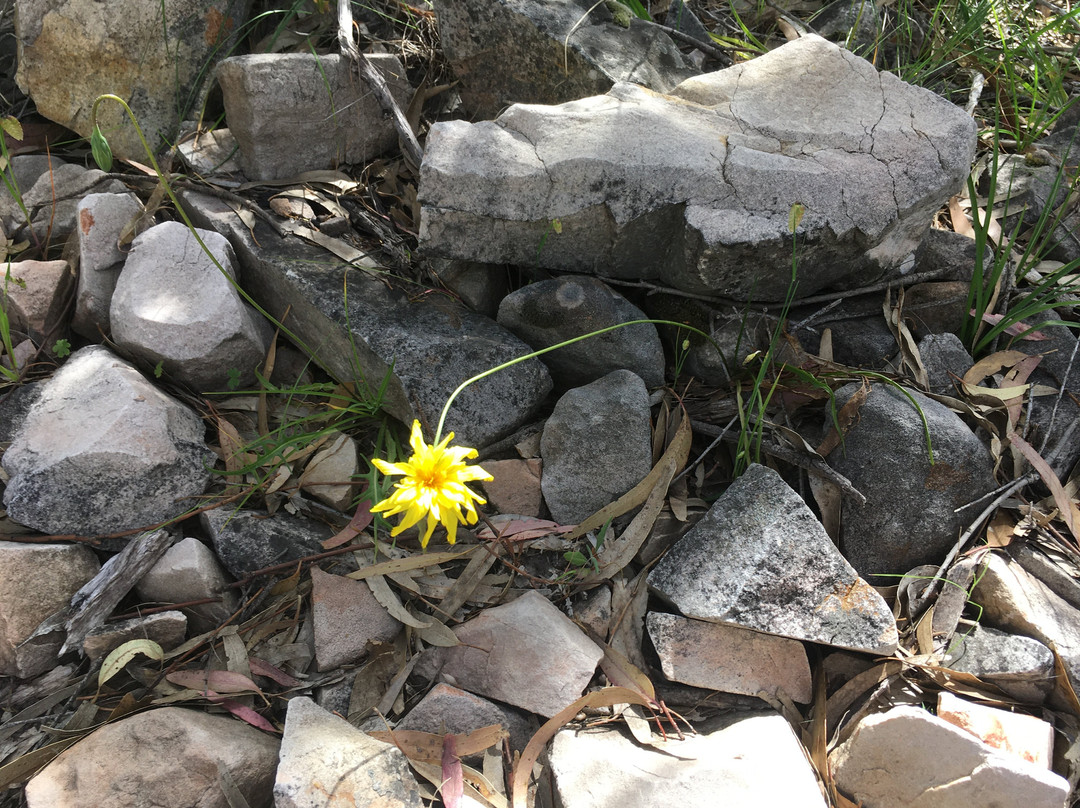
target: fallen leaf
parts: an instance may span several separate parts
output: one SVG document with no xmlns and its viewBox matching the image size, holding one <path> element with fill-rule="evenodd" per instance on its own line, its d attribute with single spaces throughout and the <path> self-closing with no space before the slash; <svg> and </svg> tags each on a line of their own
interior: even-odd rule
<svg viewBox="0 0 1080 808">
<path fill-rule="evenodd" d="M 463 794 L 463 780 L 461 760 L 456 752 L 455 735 L 448 733 L 444 736 L 441 759 L 442 781 L 440 792 L 445 808 L 458 808 Z"/>
<path fill-rule="evenodd" d="M 146 639 L 134 639 L 124 643 L 112 651 L 105 657 L 98 675 L 98 687 L 102 686 L 123 669 L 135 656 L 142 655 L 159 661 L 163 659 L 164 654 L 160 645 L 156 642 Z"/>
<path fill-rule="evenodd" d="M 430 763 L 440 763 L 443 758 L 446 737 L 453 737 L 456 754 L 460 757 L 467 757 L 481 752 L 500 743 L 509 733 L 499 724 L 492 724 L 464 734 L 454 735 L 441 735 L 413 730 L 372 731 L 367 733 L 376 739 L 396 745 L 409 759 Z"/>
<path fill-rule="evenodd" d="M 221 693 L 253 692 L 261 695 L 262 691 L 249 677 L 230 671 L 223 671 L 181 670 L 166 674 L 166 680 L 181 687 L 189 688 L 200 691 L 214 691 Z"/>
</svg>

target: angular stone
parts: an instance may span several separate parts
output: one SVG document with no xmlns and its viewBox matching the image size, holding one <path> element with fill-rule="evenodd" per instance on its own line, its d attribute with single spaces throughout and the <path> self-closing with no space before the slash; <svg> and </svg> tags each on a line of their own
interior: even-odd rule
<svg viewBox="0 0 1080 808">
<path fill-rule="evenodd" d="M 952 333 L 929 334 L 918 342 L 918 349 L 926 369 L 932 391 L 939 394 L 954 395 L 956 391 L 957 380 L 961 378 L 974 363 L 972 358 L 957 335 Z"/>
<path fill-rule="evenodd" d="M 1053 655 L 1045 645 L 1032 638 L 1002 631 L 985 625 L 976 625 L 969 631 L 956 636 L 943 660 L 943 664 L 952 669 L 973 674 L 985 681 L 998 687 L 1007 694 L 1026 703 L 1041 704 L 1053 688 L 1054 676 Z"/>
<path fill-rule="evenodd" d="M 136 593 L 145 601 L 169 604 L 182 603 L 210 598 L 221 598 L 221 603 L 208 603 L 185 607 L 185 611 L 189 614 L 194 632 L 199 633 L 216 629 L 239 607 L 239 597 L 235 590 L 226 588 L 230 581 L 213 551 L 198 539 L 188 537 L 171 546 L 151 569 L 136 583 Z"/>
<path fill-rule="evenodd" d="M 1053 726 L 1048 722 L 1032 716 L 1012 712 L 964 700 L 947 691 L 938 692 L 937 716 L 969 732 L 984 743 L 996 749 L 1016 755 L 1026 761 L 1050 770 L 1053 747 Z"/>
<path fill-rule="evenodd" d="M 38 112 L 89 139 L 94 98 L 107 93 L 117 95 L 129 104 L 155 153 L 162 139 L 174 142 L 182 111 L 199 108 L 204 83 L 215 60 L 229 51 L 244 28 L 251 0 L 187 0 L 181 3 L 156 4 L 135 0 L 112 0 L 107 4 L 88 0 L 20 0 L 16 26 L 19 48 L 17 83 L 33 99 Z M 114 155 L 144 161 L 147 157 L 136 130 L 120 103 L 106 101 L 97 106 L 97 123 L 106 134 Z"/>
<path fill-rule="evenodd" d="M 1069 675 L 1074 690 L 1080 688 L 1080 624 L 1077 609 L 1062 599 L 1040 581 L 1029 574 L 1018 564 L 996 553 L 986 555 L 986 564 L 972 592 L 972 599 L 983 607 L 983 619 L 988 625 L 1029 636 L 1049 646 L 1052 642 Z"/>
<path fill-rule="evenodd" d="M 197 415 L 150 384 L 137 370 L 99 345 L 79 349 L 42 387 L 41 393 L 3 458 L 4 468 L 11 477 L 3 498 L 12 519 L 48 534 L 100 535 L 158 524 L 179 515 L 193 506 L 189 498 L 203 494 L 213 457 L 204 441 L 204 427 Z"/>
<path fill-rule="evenodd" d="M 233 252 L 227 241 L 216 232 L 202 231 L 198 233 L 214 258 L 204 252 L 193 233 L 180 222 L 163 222 L 135 238 L 111 300 L 110 315 L 113 337 L 119 346 L 153 366 L 160 362 L 165 372 L 198 391 L 224 390 L 231 381 L 230 370 L 242 386 L 255 382 L 254 370 L 263 362 L 271 336 L 269 326 L 251 307 L 244 303 L 233 284 L 236 280 Z M 214 259 L 227 271 L 228 277 L 214 264 Z"/>
<path fill-rule="evenodd" d="M 112 296 L 126 256 L 117 245 L 121 233 L 142 211 L 142 205 L 133 194 L 93 193 L 79 201 L 76 212 L 78 225 L 76 229 L 80 255 L 78 287 L 75 313 L 72 326 L 75 331 L 91 340 L 110 334 L 110 322 L 109 315 Z"/>
<path fill-rule="evenodd" d="M 649 635 L 660 659 L 664 675 L 669 679 L 691 685 L 725 692 L 752 695 L 764 692 L 775 698 L 779 692 L 799 703 L 809 703 L 812 697 L 811 675 L 805 649 L 800 642 L 733 626 L 688 619 L 675 615 L 651 612 L 645 617 Z"/>
<path fill-rule="evenodd" d="M 894 652 L 898 640 L 894 616 L 880 595 L 861 579 L 838 552 L 814 514 L 776 472 L 764 466 L 751 465 L 712 506 L 706 515 L 674 546 L 648 576 L 649 586 L 688 617 L 729 624 L 803 640 L 884 655 Z"/>
<path fill-rule="evenodd" d="M 374 277 L 360 269 L 329 258 L 327 252 L 294 238 L 283 239 L 259 220 L 253 234 L 223 201 L 185 191 L 181 197 L 196 222 L 226 235 L 238 252 L 248 293 L 270 313 L 289 312 L 287 327 L 336 379 L 357 381 L 359 388 L 373 397 L 380 388 L 382 408 L 408 425 L 416 417 L 431 430 L 451 392 L 465 380 L 529 352 L 528 346 L 491 320 L 446 301 L 411 301 L 411 290 L 389 288 L 387 276 Z M 527 360 L 469 386 L 456 399 L 447 416 L 444 432 L 454 431 L 458 445 L 482 447 L 512 432 L 537 410 L 551 389 L 550 375 L 538 359 Z M 375 261 L 358 261 L 358 266 L 376 267 Z"/>
<path fill-rule="evenodd" d="M 878 808 L 905 808 L 916 805 L 932 805 L 936 808 L 969 808 L 976 805 L 1024 806 L 1028 808 L 1062 808 L 1069 793 L 1069 783 L 1063 778 L 1016 756 L 1004 754 L 984 744 L 967 732 L 917 707 L 901 706 L 861 720 L 849 738 L 829 755 L 837 786 L 853 801 Z"/>
<path fill-rule="evenodd" d="M 358 453 L 356 440 L 342 433 L 331 433 L 326 442 L 311 458 L 304 470 L 300 482 L 302 488 L 308 493 L 330 507 L 343 511 L 347 510 L 353 499 L 353 487 L 350 482 L 359 469 Z"/>
<path fill-rule="evenodd" d="M 103 726 L 60 754 L 26 784 L 25 794 L 29 808 L 105 808 L 135 808 L 152 804 L 158 808 L 227 808 L 235 804 L 222 789 L 219 767 L 224 768 L 250 806 L 270 804 L 279 741 L 235 718 L 211 715 L 196 710 L 168 707 L 143 712 Z"/>
<path fill-rule="evenodd" d="M 619 805 L 623 808 L 654 808 L 665 804 L 686 808 L 714 808 L 718 806 L 783 806 L 787 808 L 823 808 L 826 804 L 818 788 L 817 781 L 802 746 L 783 717 L 776 714 L 743 715 L 710 722 L 682 741 L 672 737 L 658 749 L 636 744 L 614 728 L 576 732 L 565 728 L 554 737 L 550 757 L 556 790 L 564 808 L 590 808 Z"/>
<path fill-rule="evenodd" d="M 579 697 L 591 678 L 603 652 L 568 618 L 539 593 L 530 591 L 507 604 L 485 610 L 477 617 L 457 627 L 454 632 L 462 644 L 443 650 L 441 673 L 462 688 L 550 718 Z"/>
<path fill-rule="evenodd" d="M 19 646 L 31 636 L 41 622 L 70 603 L 72 596 L 99 571 L 100 565 L 94 553 L 87 547 L 76 544 L 27 544 L 12 542 L 0 542 L 0 675 L 27 678 L 38 675 L 57 664 L 57 654 L 63 642 L 63 636 L 50 635 L 28 645 Z"/>
<path fill-rule="evenodd" d="M 0 281 L 5 310 L 13 342 L 18 342 L 20 337 L 29 337 L 37 344 L 49 348 L 58 339 L 66 336 L 67 332 L 64 316 L 74 279 L 69 264 L 65 260 L 45 261 L 28 260 L 11 263 L 4 267 L 4 278 Z"/>
<path fill-rule="evenodd" d="M 512 751 L 522 751 L 535 731 L 534 719 L 516 709 L 495 703 L 447 684 L 438 682 L 402 719 L 394 729 L 401 730 L 414 730 L 441 735 L 447 733 L 463 734 L 488 726 L 499 724 L 509 733 L 509 743 Z"/>
<path fill-rule="evenodd" d="M 316 567 L 311 568 L 312 591 L 311 597 L 315 639 L 315 652 L 319 671 L 327 671 L 357 661 L 367 653 L 369 644 L 391 642 L 402 629 L 401 623 L 390 615 L 377 600 L 365 582 L 326 573 Z"/>
<path fill-rule="evenodd" d="M 323 552 L 322 542 L 334 533 L 325 523 L 279 512 L 269 519 L 267 512 L 247 510 L 235 511 L 226 507 L 205 511 L 200 516 L 203 525 L 211 537 L 217 556 L 231 575 L 240 580 L 261 569 Z"/>
<path fill-rule="evenodd" d="M 534 458 L 527 460 L 507 460 L 483 461 L 482 467 L 495 479 L 480 483 L 490 505 L 499 513 L 538 517 L 542 503 L 541 478 L 542 461 Z"/>
<path fill-rule="evenodd" d="M 1022 543 L 1017 546 L 1010 546 L 1010 556 L 1026 570 L 1041 581 L 1057 595 L 1080 610 L 1080 582 L 1071 575 L 1067 567 L 1056 563 L 1051 557 L 1031 543 Z"/>
<path fill-rule="evenodd" d="M 631 489 L 650 472 L 652 456 L 648 393 L 640 377 L 628 370 L 616 370 L 592 383 L 569 391 L 560 398 L 546 423 L 541 442 L 541 452 L 544 464 L 541 485 L 545 500 L 555 521 L 565 524 L 577 524 Z"/>
<path fill-rule="evenodd" d="M 565 276 L 529 284 L 506 296 L 499 307 L 498 322 L 537 350 L 622 323 L 645 319 L 646 314 L 597 278 L 583 276 Z M 640 376 L 648 388 L 661 387 L 664 381 L 664 352 L 654 324 L 643 323 L 617 329 L 556 350 L 539 357 L 548 367 L 557 386 L 564 389 L 585 385 L 617 369 L 629 369 Z"/>
<path fill-rule="evenodd" d="M 860 575 L 873 582 L 873 576 L 902 573 L 921 564 L 940 564 L 971 517 L 959 509 L 995 488 L 990 452 L 964 422 L 947 407 L 915 391 L 900 391 L 888 384 L 874 384 L 858 412 L 858 418 L 839 445 L 825 459 L 867 498 L 863 505 L 845 496 L 842 510 L 840 547 L 845 557 Z M 836 390 L 836 407 L 841 408 L 858 390 L 860 385 L 853 383 Z M 933 465 L 927 451 L 927 429 L 933 446 Z"/>
<path fill-rule="evenodd" d="M 798 229 L 798 291 L 804 295 L 838 283 L 863 284 L 906 272 L 934 211 L 957 189 L 969 170 L 976 132 L 970 116 L 930 91 L 908 85 L 819 37 L 805 36 L 748 62 L 684 82 L 667 97 L 630 84 L 616 84 L 608 93 L 552 107 L 516 104 L 491 123 L 440 122 L 431 128 L 421 171 L 421 246 L 438 256 L 638 279 L 659 279 L 682 290 L 759 301 L 783 300 L 791 283 L 792 238 L 787 228 L 792 204 L 801 202 L 806 210 Z"/>
<path fill-rule="evenodd" d="M 37 155 L 25 155 L 13 158 L 13 173 L 20 189 L 21 205 L 10 195 L 5 186 L 0 196 L 6 234 L 14 240 L 31 239 L 23 209 L 29 212 L 32 218 L 30 225 L 36 238 L 60 241 L 75 229 L 76 209 L 79 199 L 89 192 L 125 193 L 127 189 L 116 179 L 106 180 L 104 172 Z"/>
<path fill-rule="evenodd" d="M 166 611 L 150 615 L 112 622 L 91 631 L 83 642 L 82 650 L 90 660 L 95 661 L 103 658 L 116 648 L 131 640 L 147 639 L 157 643 L 165 651 L 171 650 L 182 643 L 186 637 L 187 619 L 184 614 L 178 611 Z"/>
<path fill-rule="evenodd" d="M 306 171 L 336 168 L 341 164 L 363 164 L 397 144 L 396 130 L 348 58 L 335 54 L 293 53 L 264 53 L 229 57 L 218 64 L 217 73 L 230 131 L 240 147 L 240 162 L 247 177 L 260 180 L 288 178 Z M 389 54 L 370 54 L 365 57 L 385 79 L 393 97 L 402 108 L 408 107 L 410 91 L 403 66 L 396 56 Z"/>
<path fill-rule="evenodd" d="M 655 27 L 626 15 L 627 26 L 616 23 L 607 7 L 582 0 L 508 0 L 494 4 L 478 0 L 442 0 L 436 3 L 441 45 L 461 84 L 460 92 L 471 119 L 492 118 L 511 103 L 559 103 L 606 92 L 617 81 L 631 82 L 664 93 L 696 72 L 667 35 Z M 529 69 L 507 70 L 507 65 L 527 65 Z"/>
<path fill-rule="evenodd" d="M 275 808 L 352 808 L 357 805 L 372 808 L 421 808 L 425 804 L 405 756 L 396 746 L 375 739 L 319 707 L 308 697 L 296 697 L 289 700 L 288 709 L 273 792 Z"/>
<path fill-rule="evenodd" d="M 194 138 L 183 139 L 178 146 L 178 154 L 192 172 L 205 176 L 217 176 L 243 173 L 238 158 L 238 143 L 228 128 L 220 127 L 207 132 L 201 132 Z"/>
</svg>

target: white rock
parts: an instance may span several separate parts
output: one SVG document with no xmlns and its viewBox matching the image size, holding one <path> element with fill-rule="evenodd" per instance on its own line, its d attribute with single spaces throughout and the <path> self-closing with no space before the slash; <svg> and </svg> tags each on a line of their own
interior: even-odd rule
<svg viewBox="0 0 1080 808">
<path fill-rule="evenodd" d="M 358 805 L 367 808 L 420 808 L 424 805 L 415 779 L 402 752 L 395 746 L 375 739 L 319 707 L 305 696 L 290 699 L 273 793 L 275 808 L 353 808 Z"/>
<path fill-rule="evenodd" d="M 938 694 L 937 716 L 967 731 L 991 747 L 1014 754 L 1029 762 L 1050 769 L 1053 747 L 1053 726 L 1048 722 L 1032 716 L 1012 712 L 964 700 L 947 691 L 943 691 Z"/>
<path fill-rule="evenodd" d="M 72 324 L 75 331 L 91 340 L 99 340 L 101 334 L 110 334 L 109 314 L 112 297 L 126 254 L 119 249 L 118 240 L 123 230 L 144 209 L 134 194 L 94 193 L 86 196 L 79 202 L 76 210 L 77 222 L 76 232 L 79 246 L 79 273 L 75 315 Z"/>
<path fill-rule="evenodd" d="M 171 546 L 152 568 L 136 584 L 136 593 L 145 601 L 172 604 L 211 598 L 222 598 L 221 603 L 211 603 L 185 607 L 190 616 L 195 634 L 216 628 L 236 610 L 239 600 L 237 593 L 227 587 L 229 578 L 212 550 L 196 538 L 188 537 Z"/>
<path fill-rule="evenodd" d="M 1069 793 L 1068 781 L 1012 754 L 1004 754 L 981 742 L 969 733 L 917 707 L 900 706 L 861 720 L 848 739 L 831 753 L 830 758 L 837 786 L 850 798 L 870 808 L 971 808 L 975 806 L 1023 806 L 1027 808 L 1062 808 Z"/>
<path fill-rule="evenodd" d="M 680 742 L 672 737 L 658 749 L 640 746 L 615 729 L 575 732 L 566 728 L 555 735 L 550 756 L 555 786 L 564 808 L 595 808 L 599 806 L 618 806 L 622 808 L 655 808 L 662 805 L 683 808 L 716 808 L 720 806 L 760 806 L 764 808 L 824 808 L 826 804 L 803 749 L 787 722 L 776 713 L 723 720 Z"/>
</svg>

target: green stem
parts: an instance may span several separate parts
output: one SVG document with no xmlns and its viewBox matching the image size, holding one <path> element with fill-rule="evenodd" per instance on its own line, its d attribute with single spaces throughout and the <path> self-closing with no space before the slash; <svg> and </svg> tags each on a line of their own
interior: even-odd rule
<svg viewBox="0 0 1080 808">
<path fill-rule="evenodd" d="M 723 352 L 710 335 L 685 323 L 659 319 L 640 319 L 621 323 L 591 332 L 515 358 L 467 379 L 450 394 L 441 412 L 434 438 L 434 443 L 438 443 L 441 437 L 445 420 L 450 407 L 457 396 L 471 384 L 512 366 L 527 360 L 590 338 L 627 326 L 638 324 L 670 325 L 679 328 L 685 328 L 701 336 L 714 345 L 723 357 Z"/>
</svg>

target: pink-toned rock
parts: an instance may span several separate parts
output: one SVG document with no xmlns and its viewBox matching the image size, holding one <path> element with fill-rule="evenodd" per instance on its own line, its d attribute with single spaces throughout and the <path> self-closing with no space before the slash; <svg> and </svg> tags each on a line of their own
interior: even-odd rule
<svg viewBox="0 0 1080 808">
<path fill-rule="evenodd" d="M 812 696 L 811 674 L 804 646 L 798 641 L 728 625 L 694 620 L 671 614 L 652 612 L 647 615 L 646 621 L 649 633 L 661 661 L 663 672 L 669 679 L 691 685 L 731 693 L 754 695 L 763 691 L 773 697 L 782 692 L 798 703 L 808 703 Z"/>
<path fill-rule="evenodd" d="M 511 750 L 522 751 L 536 728 L 530 724 L 532 719 L 519 711 L 490 701 L 445 683 L 440 683 L 434 686 L 423 699 L 405 715 L 394 729 L 401 730 L 415 730 L 436 734 L 453 733 L 464 734 L 490 725 L 499 724 L 508 731 Z"/>
<path fill-rule="evenodd" d="M 20 646 L 35 630 L 42 621 L 68 604 L 75 593 L 99 571 L 100 565 L 94 553 L 84 546 L 75 544 L 26 544 L 0 541 L 0 674 L 25 678 L 42 673 L 56 664 L 56 656 L 63 641 L 63 634 L 57 633 L 41 637 L 27 645 Z"/>
<path fill-rule="evenodd" d="M 27 335 L 39 343 L 48 338 L 50 346 L 57 338 L 65 336 L 66 331 L 61 320 L 74 281 L 74 277 L 67 262 L 62 260 L 48 261 L 29 260 L 12 263 L 9 268 L 11 280 L 5 284 L 7 302 L 5 307 L 12 332 Z"/>
<path fill-rule="evenodd" d="M 551 718 L 580 696 L 590 680 L 603 653 L 574 623 L 539 593 L 530 591 L 510 603 L 490 609 L 453 630 L 462 644 L 444 650 L 442 676 L 466 690 L 496 699 Z"/>
<path fill-rule="evenodd" d="M 387 642 L 395 638 L 402 626 L 380 605 L 365 582 L 326 573 L 314 566 L 311 571 L 313 615 L 316 659 L 319 671 L 325 671 L 357 661 L 367 652 L 368 644 L 372 642 Z"/>
<path fill-rule="evenodd" d="M 489 502 L 499 513 L 538 517 L 542 500 L 540 480 L 542 463 L 539 459 L 517 460 L 507 460 L 485 461 L 482 467 L 495 478 L 482 484 L 485 493 Z"/>
<path fill-rule="evenodd" d="M 193 808 L 227 808 L 234 803 L 223 793 L 221 767 L 226 770 L 250 806 L 268 806 L 271 802 L 279 740 L 234 718 L 211 715 L 194 710 L 168 707 L 148 711 L 105 725 L 62 753 L 26 784 L 25 794 L 29 808 Z"/>
<path fill-rule="evenodd" d="M 1051 724 L 1035 717 L 970 702 L 945 691 L 938 694 L 937 716 L 971 733 L 989 746 L 1015 754 L 1027 761 L 1049 769 L 1053 747 L 1053 728 Z"/>
</svg>

